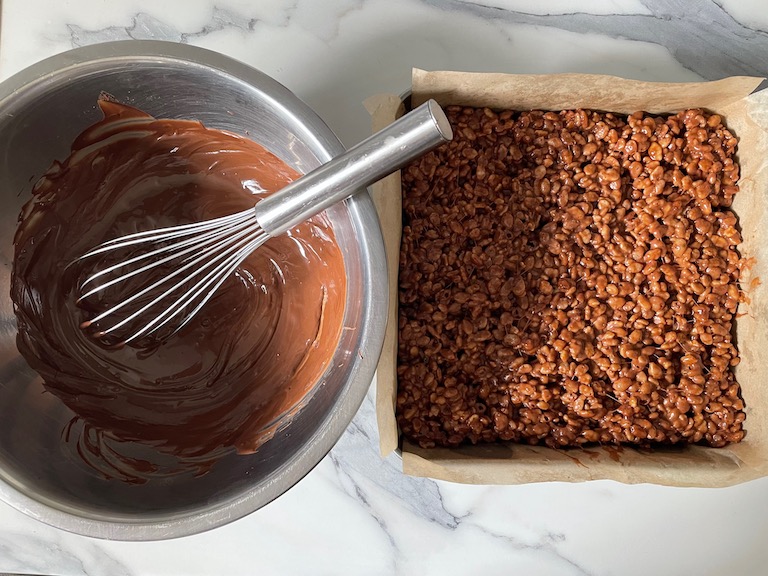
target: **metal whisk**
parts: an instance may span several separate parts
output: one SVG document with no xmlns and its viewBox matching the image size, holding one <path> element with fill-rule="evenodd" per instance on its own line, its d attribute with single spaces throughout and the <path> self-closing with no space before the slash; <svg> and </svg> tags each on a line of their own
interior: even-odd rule
<svg viewBox="0 0 768 576">
<path fill-rule="evenodd" d="M 122 249 L 141 250 L 138 254 L 87 277 L 80 287 L 79 303 L 106 289 L 161 266 L 175 267 L 172 271 L 158 280 L 144 285 L 133 294 L 81 325 L 83 329 L 116 315 L 120 310 L 141 298 L 149 298 L 148 302 L 107 328 L 98 331 L 99 338 L 113 333 L 145 314 L 148 318 L 143 326 L 121 341 L 126 343 L 151 335 L 188 310 L 172 333 L 176 332 L 192 319 L 246 257 L 272 237 L 282 233 L 387 175 L 452 138 L 452 130 L 444 112 L 434 100 L 430 100 L 339 156 L 295 181 L 276 193 L 259 201 L 253 209 L 206 221 L 131 234 L 103 243 L 82 256 L 80 260 Z"/>
</svg>

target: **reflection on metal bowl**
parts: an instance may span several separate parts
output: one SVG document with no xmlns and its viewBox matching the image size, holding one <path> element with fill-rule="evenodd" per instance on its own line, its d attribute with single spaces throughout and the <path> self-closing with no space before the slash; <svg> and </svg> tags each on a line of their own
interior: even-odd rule
<svg viewBox="0 0 768 576">
<path fill-rule="evenodd" d="M 74 50 L 33 65 L 0 85 L 0 396 L 0 498 L 33 517 L 66 530 L 97 537 L 129 540 L 152 540 L 193 534 L 230 522 L 267 504 L 299 481 L 334 445 L 356 412 L 371 382 L 383 338 L 387 304 L 384 251 L 378 221 L 371 200 L 365 192 L 327 211 L 344 258 L 347 281 L 346 309 L 341 337 L 330 366 L 296 415 L 252 455 L 228 454 L 205 475 L 183 474 L 153 479 L 138 485 L 105 479 L 67 454 L 62 447 L 62 433 L 74 414 L 53 395 L 45 392 L 40 377 L 29 367 L 16 348 L 16 323 L 9 292 L 13 253 L 13 238 L 20 207 L 29 199 L 32 186 L 54 161 L 67 157 L 72 140 L 101 116 L 95 101 L 102 90 L 157 117 L 195 119 L 210 127 L 247 135 L 300 172 L 306 172 L 343 151 L 341 143 L 315 113 L 284 87 L 255 69 L 211 51 L 178 44 L 149 41 L 114 42 Z"/>
</svg>

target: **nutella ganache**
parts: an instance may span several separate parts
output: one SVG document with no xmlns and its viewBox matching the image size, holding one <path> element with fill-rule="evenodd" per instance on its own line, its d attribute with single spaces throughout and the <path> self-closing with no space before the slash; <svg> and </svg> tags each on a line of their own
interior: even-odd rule
<svg viewBox="0 0 768 576">
<path fill-rule="evenodd" d="M 229 452 L 252 453 L 301 403 L 331 362 L 341 332 L 346 294 L 346 279 L 343 258 L 328 221 L 322 214 L 269 241 L 249 256 L 190 322 L 169 339 L 149 339 L 116 347 L 79 326 L 138 287 L 129 283 L 120 290 L 106 291 L 99 302 L 77 305 L 78 286 L 85 278 L 126 255 L 76 260 L 99 243 L 133 232 L 200 221 L 239 212 L 298 177 L 285 163 L 253 141 L 230 133 L 208 129 L 196 121 L 157 119 L 125 105 L 99 100 L 104 119 L 83 132 L 73 143 L 71 155 L 62 163 L 55 163 L 34 187 L 32 199 L 23 207 L 16 236 L 12 291 L 18 323 L 17 347 L 44 380 L 45 388 L 63 401 L 77 416 L 77 426 L 69 426 L 65 439 L 75 431 L 78 453 L 104 476 L 139 482 L 150 473 L 165 474 L 189 470 L 204 472 L 216 459 Z M 157 463 L 118 453 L 135 442 L 158 453 Z M 173 470 L 166 467 L 164 456 L 173 456 Z"/>
</svg>

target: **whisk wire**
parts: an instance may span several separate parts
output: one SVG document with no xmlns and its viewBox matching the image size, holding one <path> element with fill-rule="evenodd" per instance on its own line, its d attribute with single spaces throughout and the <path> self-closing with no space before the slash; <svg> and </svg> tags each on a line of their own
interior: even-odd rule
<svg viewBox="0 0 768 576">
<path fill-rule="evenodd" d="M 81 256 L 79 260 L 89 258 L 113 250 L 141 243 L 154 242 L 159 242 L 180 237 L 197 234 L 204 230 L 225 228 L 242 220 L 252 219 L 254 215 L 253 210 L 245 210 L 235 214 L 200 222 L 162 228 L 129 234 L 103 243 Z"/>
<path fill-rule="evenodd" d="M 192 259 L 187 261 L 180 267 L 110 308 L 83 324 L 84 328 L 94 324 L 106 317 L 111 315 L 144 295 L 157 289 L 164 284 L 200 263 L 205 263 L 196 269 L 191 276 L 186 276 L 178 282 L 138 310 L 129 315 L 111 327 L 100 332 L 101 335 L 106 335 L 124 326 L 139 315 L 147 311 L 161 300 L 169 295 L 198 275 L 228 256 L 239 251 L 242 247 L 252 241 L 253 237 L 262 233 L 257 225 L 233 235 L 227 234 L 224 239 L 204 250 Z M 141 273 L 157 265 L 152 263 L 138 270 Z M 119 281 L 126 279 L 120 276 Z M 215 253 L 222 250 L 219 254 Z"/>
<path fill-rule="evenodd" d="M 169 336 L 175 334 L 189 322 L 250 253 L 269 238 L 266 234 L 262 233 L 254 240 L 217 267 L 191 288 L 156 318 L 139 331 L 126 339 L 126 343 L 130 342 L 143 335 L 149 335 L 157 331 L 179 314 L 205 291 L 205 296 L 173 331 Z M 153 326 L 155 321 L 163 321 Z"/>
<path fill-rule="evenodd" d="M 215 229 L 207 232 L 199 237 L 195 236 L 174 244 L 164 246 L 110 266 L 88 277 L 80 286 L 81 291 L 89 284 L 99 278 L 118 270 L 146 259 L 170 252 L 169 255 L 148 265 L 128 272 L 98 286 L 83 294 L 78 300 L 79 302 L 109 287 L 124 281 L 132 277 L 167 263 L 183 255 L 198 251 L 202 248 L 209 245 L 223 237 L 227 237 L 231 233 L 235 234 L 244 229 L 258 225 L 252 217 L 250 221 L 244 220 L 236 224 L 230 229 Z M 155 239 L 146 241 L 155 243 Z M 109 248 L 113 250 L 118 248 Z"/>
<path fill-rule="evenodd" d="M 453 138 L 449 121 L 435 101 L 428 101 L 337 157 L 286 186 L 278 192 L 260 199 L 252 209 L 210 220 L 130 234 L 104 243 L 85 254 L 80 260 L 106 254 L 114 250 L 126 249 L 126 260 L 109 266 L 85 280 L 80 287 L 80 302 L 106 289 L 151 271 L 155 274 L 146 278 L 147 286 L 81 325 L 86 328 L 122 310 L 125 317 L 99 333 L 116 337 L 115 330 L 129 326 L 132 333 L 125 343 L 153 334 L 186 311 L 172 334 L 189 322 L 245 259 L 269 238 L 282 234 L 321 211 L 343 200 L 430 150 Z M 140 321 L 143 313 L 165 307 L 162 311 L 136 329 L 128 323 Z M 134 282 L 140 287 L 145 285 L 137 279 L 124 287 L 129 294 Z M 123 308 L 134 302 L 137 310 Z M 159 302 L 170 297 L 167 307 Z M 96 287 L 97 281 L 105 281 Z"/>
</svg>

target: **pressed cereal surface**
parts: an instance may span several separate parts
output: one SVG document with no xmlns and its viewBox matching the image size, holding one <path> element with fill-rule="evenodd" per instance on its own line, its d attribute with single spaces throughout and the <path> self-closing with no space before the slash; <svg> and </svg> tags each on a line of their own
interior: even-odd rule
<svg viewBox="0 0 768 576">
<path fill-rule="evenodd" d="M 456 138 L 403 170 L 403 231 L 399 280 L 398 422 L 403 434 L 423 447 L 454 446 L 468 442 L 516 441 L 558 447 L 600 442 L 641 444 L 694 442 L 718 447 L 743 439 L 744 406 L 731 368 L 740 360 L 731 333 L 741 293 L 738 282 L 743 263 L 736 249 L 741 240 L 730 204 L 738 189 L 738 165 L 733 161 L 737 142 L 718 116 L 692 109 L 665 118 L 636 113 L 628 117 L 588 110 L 515 112 L 453 106 L 447 109 Z"/>
</svg>

